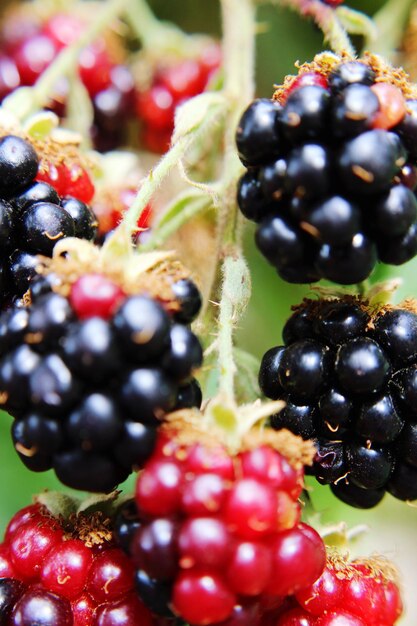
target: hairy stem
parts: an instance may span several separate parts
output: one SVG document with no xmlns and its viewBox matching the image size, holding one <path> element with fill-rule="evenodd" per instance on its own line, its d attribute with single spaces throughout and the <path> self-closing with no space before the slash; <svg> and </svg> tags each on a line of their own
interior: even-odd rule
<svg viewBox="0 0 417 626">
<path fill-rule="evenodd" d="M 235 144 L 235 135 L 237 124 L 243 110 L 253 97 L 254 89 L 255 35 L 255 10 L 252 0 L 222 0 L 222 12 L 224 51 L 224 65 L 225 75 L 224 92 L 232 106 L 226 126 L 224 168 L 224 175 L 221 182 L 223 200 L 218 219 L 218 260 L 222 262 L 222 279 L 220 291 L 218 326 L 218 365 L 220 374 L 219 391 L 230 399 L 234 400 L 234 380 L 236 365 L 234 360 L 233 333 L 236 325 L 250 297 L 250 278 L 246 264 L 241 254 L 241 219 L 239 215 L 236 200 L 236 187 L 238 179 L 243 170 L 236 153 Z"/>
<path fill-rule="evenodd" d="M 325 4 L 320 0 L 274 0 L 275 2 L 279 1 L 280 4 L 286 5 L 298 12 L 303 16 L 312 18 L 323 33 L 326 42 L 328 42 L 333 51 L 339 54 L 345 52 L 352 56 L 355 56 L 355 50 L 346 31 L 337 16 L 335 10 Z"/>
<path fill-rule="evenodd" d="M 60 52 L 54 61 L 39 78 L 33 87 L 24 87 L 16 91 L 4 101 L 3 106 L 9 110 L 21 120 L 32 114 L 44 106 L 48 101 L 58 80 L 73 71 L 76 65 L 80 51 L 94 40 L 118 16 L 123 13 L 129 3 L 137 0 L 108 0 L 101 11 L 91 25 L 82 32 L 78 40 Z"/>
</svg>

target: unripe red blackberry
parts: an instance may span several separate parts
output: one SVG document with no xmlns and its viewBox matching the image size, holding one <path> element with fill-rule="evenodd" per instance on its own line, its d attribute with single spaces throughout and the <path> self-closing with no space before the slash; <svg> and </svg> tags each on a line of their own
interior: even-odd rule
<svg viewBox="0 0 417 626">
<path fill-rule="evenodd" d="M 295 603 L 298 607 L 284 612 L 278 622 L 278 626 L 290 626 L 295 623 L 290 620 L 297 612 L 300 619 L 299 624 L 314 624 L 314 626 L 334 626 L 341 624 L 348 626 L 394 626 L 401 616 L 403 609 L 397 573 L 393 565 L 382 557 L 367 558 L 348 561 L 345 556 L 335 550 L 328 549 L 326 568 L 320 578 L 309 588 L 295 594 Z"/>
<path fill-rule="evenodd" d="M 8 563 L 9 573 L 0 579 L 0 624 L 10 626 L 28 626 L 36 623 L 45 626 L 128 626 L 135 624 L 146 626 L 156 626 L 149 611 L 135 593 L 134 572 L 132 564 L 115 542 L 113 533 L 116 505 L 109 499 L 101 511 L 99 502 L 81 512 L 77 512 L 78 503 L 72 502 L 66 497 L 64 509 L 60 510 L 60 494 L 43 495 L 44 504 L 37 503 L 18 512 L 9 522 L 4 541 L 0 546 L 3 556 L 3 561 Z M 54 508 L 54 515 L 47 507 L 48 497 Z"/>
<path fill-rule="evenodd" d="M 113 259 L 108 274 L 100 263 L 100 250 L 87 242 L 79 249 L 76 240 L 72 240 L 71 248 L 61 257 L 62 243 L 49 265 L 48 273 L 33 280 L 29 298 L 6 311 L 0 319 L 0 382 L 2 406 L 15 418 L 12 428 L 13 443 L 24 464 L 34 472 L 54 468 L 60 481 L 74 488 L 92 491 L 108 491 L 124 480 L 134 467 L 140 467 L 152 452 L 156 437 L 156 430 L 167 411 L 201 404 L 201 391 L 192 374 L 202 361 L 202 348 L 188 325 L 197 314 L 196 289 L 179 265 L 166 262 L 151 269 L 140 271 L 141 257 L 137 257 L 135 274 Z M 174 291 L 181 287 L 178 297 Z"/>
<path fill-rule="evenodd" d="M 321 538 L 312 528 L 300 523 L 300 506 L 298 500 L 303 483 L 302 462 L 310 459 L 311 447 L 289 433 L 271 433 L 264 440 L 259 433 L 247 433 L 242 450 L 232 452 L 209 432 L 198 427 L 202 416 L 196 412 L 186 411 L 173 414 L 170 421 L 161 428 L 154 454 L 147 462 L 137 482 L 135 499 L 136 511 L 131 503 L 127 504 L 118 521 L 120 542 L 130 555 L 137 569 L 136 584 L 140 596 L 153 612 L 167 618 L 176 616 L 193 625 L 239 624 L 238 614 L 234 622 L 235 606 L 243 604 L 267 605 L 266 596 L 280 604 L 282 597 L 302 589 L 316 580 L 324 564 L 324 548 Z"/>
<path fill-rule="evenodd" d="M 417 363 L 417 313 L 413 303 L 408 301 L 404 305 L 375 308 L 358 299 L 349 297 L 339 300 L 303 301 L 286 323 L 283 333 L 285 345 L 270 349 L 263 357 L 259 375 L 260 386 L 267 397 L 285 400 L 287 404 L 282 411 L 271 418 L 272 428 L 286 428 L 306 439 L 315 439 L 317 451 L 312 471 L 320 483 L 330 484 L 334 494 L 347 503 L 362 508 L 374 507 L 387 491 L 401 500 L 417 500 L 416 478 L 417 474 L 417 435 L 415 427 L 417 378 L 415 374 Z"/>
<path fill-rule="evenodd" d="M 155 60 L 155 54 L 149 58 L 145 50 L 137 65 L 139 69 L 142 62 L 147 72 L 137 73 L 138 82 L 136 97 L 136 116 L 141 125 L 141 141 L 148 150 L 158 153 L 165 152 L 169 147 L 174 126 L 174 121 L 176 108 L 187 100 L 202 93 L 208 86 L 219 69 L 221 64 L 221 50 L 218 43 L 208 38 L 189 40 L 189 49 L 179 53 L 171 58 L 166 57 Z M 145 80 L 151 68 L 153 71 L 150 80 Z"/>
<path fill-rule="evenodd" d="M 12 90 L 20 86 L 32 86 L 63 49 L 72 44 L 88 26 L 94 11 L 86 11 L 79 7 L 70 13 L 61 12 L 57 13 L 55 8 L 40 12 L 28 2 L 24 2 L 6 15 L 0 28 L 0 36 L 3 46 L 3 55 L 0 61 L 0 100 L 10 94 Z M 99 37 L 82 51 L 79 58 L 78 69 L 79 76 L 90 98 L 93 112 L 93 124 L 91 130 L 91 135 L 96 148 L 101 151 L 112 150 L 126 143 L 127 133 L 127 122 L 134 116 L 134 80 L 130 69 L 126 64 L 126 52 L 114 29 L 107 29 L 105 33 Z M 66 116 L 66 103 L 68 96 L 68 85 L 65 77 L 55 85 L 48 107 L 62 118 Z"/>
<path fill-rule="evenodd" d="M 313 63 L 303 65 L 297 77 L 289 76 L 271 99 L 255 100 L 244 113 L 237 129 L 236 140 L 239 156 L 248 170 L 241 179 L 238 189 L 238 203 L 243 214 L 257 223 L 256 242 L 259 249 L 284 280 L 295 283 L 310 283 L 323 278 L 342 284 L 358 283 L 367 278 L 373 270 L 377 261 L 397 265 L 405 263 L 417 254 L 417 202 L 412 172 L 417 163 L 414 147 L 416 89 L 408 82 L 406 73 L 388 66 L 377 56 L 369 55 L 359 60 L 347 60 L 325 53 L 316 57 Z"/>
</svg>

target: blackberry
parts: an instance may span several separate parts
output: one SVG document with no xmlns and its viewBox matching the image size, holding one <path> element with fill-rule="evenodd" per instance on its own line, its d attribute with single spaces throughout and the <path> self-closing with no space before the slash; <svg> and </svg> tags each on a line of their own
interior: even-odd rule
<svg viewBox="0 0 417 626">
<path fill-rule="evenodd" d="M 357 61 L 336 60 L 330 65 L 318 54 L 313 65 L 302 66 L 298 77 L 287 77 L 283 86 L 278 88 L 272 100 L 255 100 L 244 113 L 238 126 L 236 140 L 239 156 L 248 169 L 238 184 L 237 202 L 244 216 L 258 224 L 255 237 L 258 248 L 286 282 L 311 283 L 322 278 L 342 284 L 362 283 L 372 272 L 378 261 L 399 266 L 417 255 L 417 200 L 415 195 L 417 155 L 414 144 L 417 133 L 417 100 L 410 100 L 411 87 L 401 91 L 395 71 L 371 55 Z"/>
<path fill-rule="evenodd" d="M 154 292 L 137 293 L 137 280 L 127 288 L 102 274 L 83 274 L 76 280 L 76 271 L 70 281 L 52 269 L 67 261 L 58 258 L 50 262 L 49 274 L 37 277 L 30 292 L 30 302 L 23 306 L 16 304 L 0 316 L 0 387 L 3 406 L 15 419 L 11 430 L 15 448 L 25 465 L 35 472 L 53 468 L 61 481 L 74 488 L 91 491 L 108 491 L 124 480 L 133 469 L 141 466 L 153 450 L 158 426 L 166 413 L 174 409 L 201 405 L 201 390 L 191 374 L 202 363 L 202 350 L 198 340 L 182 319 L 189 322 L 198 311 L 200 302 L 198 290 L 190 280 L 174 273 L 159 280 L 145 274 L 142 280 L 153 286 Z"/>
<path fill-rule="evenodd" d="M 412 300 L 402 306 L 373 308 L 366 302 L 353 297 L 343 299 L 304 301 L 285 324 L 283 334 L 285 344 L 269 349 L 263 357 L 259 374 L 259 384 L 264 394 L 273 400 L 282 399 L 287 403 L 282 411 L 269 419 L 273 429 L 287 428 L 302 438 L 315 440 L 317 451 L 311 471 L 321 484 L 330 484 L 335 495 L 348 504 L 362 508 L 374 507 L 381 499 L 386 491 L 403 500 L 417 499 L 415 483 L 417 472 L 417 311 Z"/>
<path fill-rule="evenodd" d="M 51 257 L 55 243 L 65 237 L 74 237 L 93 240 L 96 234 L 96 219 L 90 208 L 78 199 L 71 197 L 60 198 L 55 188 L 46 182 L 35 180 L 40 171 L 41 159 L 30 142 L 13 135 L 7 135 L 0 139 L 0 276 L 1 289 L 0 308 L 4 308 L 14 299 L 22 297 L 27 290 L 39 264 L 38 254 Z"/>
</svg>

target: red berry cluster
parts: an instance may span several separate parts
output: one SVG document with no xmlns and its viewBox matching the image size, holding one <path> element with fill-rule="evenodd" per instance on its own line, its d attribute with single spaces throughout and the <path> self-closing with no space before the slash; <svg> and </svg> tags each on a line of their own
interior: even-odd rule
<svg viewBox="0 0 417 626">
<path fill-rule="evenodd" d="M 75 42 L 86 25 L 84 18 L 68 13 L 57 13 L 48 18 L 44 23 L 40 23 L 27 7 L 27 17 L 19 13 L 4 22 L 0 37 L 0 101 L 19 86 L 31 86 L 65 47 Z M 117 147 L 124 139 L 125 119 L 133 114 L 133 103 L 134 83 L 129 69 L 119 62 L 120 55 L 118 50 L 112 55 L 113 45 L 109 45 L 105 37 L 100 37 L 81 52 L 78 67 L 79 76 L 91 99 L 94 111 L 94 121 L 92 131 L 92 137 L 98 149 L 107 150 Z M 49 107 L 62 117 L 65 115 L 65 107 L 68 91 L 68 82 L 63 78 L 55 87 L 55 93 Z"/>
<path fill-rule="evenodd" d="M 6 530 L 4 541 L 0 546 L 0 623 L 9 626 L 25 626 L 36 623 L 45 626 L 131 626 L 135 624 L 142 626 L 152 626 L 155 620 L 134 592 L 133 568 L 125 554 L 113 543 L 111 530 L 104 519 L 79 515 L 65 522 L 60 518 L 53 517 L 45 507 L 35 504 L 22 509 L 11 520 Z"/>
<path fill-rule="evenodd" d="M 320 576 L 325 564 L 325 549 L 322 539 L 312 528 L 300 522 L 300 505 L 298 500 L 303 484 L 303 467 L 292 465 L 287 458 L 270 445 L 257 443 L 233 457 L 217 440 L 204 441 L 200 432 L 200 442 L 186 441 L 187 429 L 176 438 L 168 428 L 163 427 L 154 452 L 138 479 L 135 496 L 139 519 L 128 549 L 136 566 L 139 593 L 155 612 L 169 616 L 171 606 L 175 614 L 194 626 L 205 626 L 218 623 L 233 624 L 233 615 L 242 603 L 258 603 L 257 613 L 282 602 L 282 598 L 308 587 Z M 300 440 L 291 438 L 294 447 Z M 154 601 L 159 592 L 159 603 Z"/>
<path fill-rule="evenodd" d="M 162 66 L 155 72 L 151 86 L 144 91 L 139 91 L 136 98 L 136 113 L 142 124 L 142 142 L 149 150 L 159 153 L 164 152 L 168 149 L 174 126 L 175 108 L 181 104 L 204 91 L 215 73 L 219 69 L 221 61 L 221 53 L 220 46 L 214 42 L 204 47 L 197 58 L 189 59 L 167 66 Z"/>
<path fill-rule="evenodd" d="M 330 554 L 325 568 L 320 578 L 308 588 L 296 593 L 291 607 L 286 610 L 278 620 L 276 626 L 393 626 L 402 614 L 403 607 L 398 586 L 390 567 L 385 563 L 375 559 L 353 561 L 348 563 L 338 554 Z"/>
</svg>

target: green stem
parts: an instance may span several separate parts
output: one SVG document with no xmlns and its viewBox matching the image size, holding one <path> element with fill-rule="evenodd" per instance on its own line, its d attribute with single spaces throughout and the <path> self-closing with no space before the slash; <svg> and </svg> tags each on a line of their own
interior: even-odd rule
<svg viewBox="0 0 417 626">
<path fill-rule="evenodd" d="M 326 5 L 320 0 L 273 0 L 288 6 L 296 11 L 303 16 L 312 18 L 323 33 L 325 39 L 329 44 L 333 51 L 339 54 L 345 52 L 352 56 L 355 56 L 355 50 L 345 29 L 338 18 L 335 10 L 331 7 Z"/>
<path fill-rule="evenodd" d="M 186 36 L 181 30 L 174 25 L 162 22 L 157 19 L 147 4 L 144 0 L 134 0 L 130 5 L 126 14 L 126 18 L 130 24 L 135 34 L 141 42 L 144 48 L 151 49 L 167 48 L 179 41 L 184 39 Z"/>
<path fill-rule="evenodd" d="M 384 6 L 378 11 L 374 17 L 374 21 L 376 25 L 378 34 L 375 40 L 367 42 L 367 48 L 388 58 L 396 51 L 401 43 L 404 33 L 404 27 L 406 24 L 412 7 L 415 3 L 415 0 L 388 0 Z"/>
<path fill-rule="evenodd" d="M 58 80 L 72 71 L 76 65 L 80 51 L 89 44 L 119 15 L 125 10 L 129 2 L 133 2 L 137 0 L 109 0 L 92 24 L 82 33 L 77 41 L 60 52 L 54 61 L 40 77 L 33 87 L 24 87 L 16 91 L 4 101 L 3 106 L 9 110 L 22 120 L 44 106 L 48 101 Z"/>
</svg>

